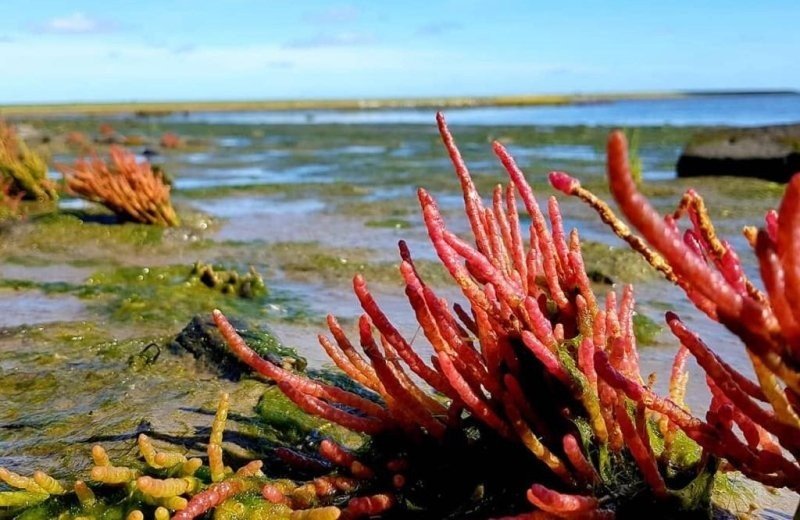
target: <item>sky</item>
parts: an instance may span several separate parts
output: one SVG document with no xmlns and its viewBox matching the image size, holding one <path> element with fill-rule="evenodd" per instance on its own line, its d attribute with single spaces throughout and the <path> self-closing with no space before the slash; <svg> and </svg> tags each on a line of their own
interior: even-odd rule
<svg viewBox="0 0 800 520">
<path fill-rule="evenodd" d="M 799 0 L 632 0 L 578 1 L 430 0 L 325 2 L 294 0 L 150 0 L 124 1 L 92 0 L 0 0 L 0 104 L 34 102 L 376 98 L 685 90 L 800 89 Z"/>
</svg>

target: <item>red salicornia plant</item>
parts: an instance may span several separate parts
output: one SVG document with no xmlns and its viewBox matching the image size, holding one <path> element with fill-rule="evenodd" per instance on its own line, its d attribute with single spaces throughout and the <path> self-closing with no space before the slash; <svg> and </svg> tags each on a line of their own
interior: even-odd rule
<svg viewBox="0 0 800 520">
<path fill-rule="evenodd" d="M 483 203 L 441 114 L 438 127 L 459 179 L 474 245 L 449 231 L 433 197 L 422 188 L 418 194 L 427 231 L 438 256 L 469 304 L 450 306 L 422 279 L 405 244 L 400 242 L 400 271 L 409 303 L 431 350 L 428 360 L 400 333 L 377 303 L 360 274 L 354 278 L 354 291 L 364 311 L 358 322 L 358 349 L 332 315 L 327 318 L 333 340 L 320 335 L 320 345 L 358 390 L 350 391 L 279 368 L 250 349 L 218 310 L 213 317 L 233 352 L 257 372 L 275 381 L 281 390 L 303 410 L 372 437 L 367 449 L 355 456 L 327 439 L 319 445 L 319 454 L 357 480 L 357 494 L 344 509 L 347 517 L 378 513 L 390 507 L 427 510 L 428 518 L 447 501 L 475 508 L 484 514 L 521 514 L 528 519 L 532 503 L 540 513 L 569 518 L 605 518 L 661 503 L 681 510 L 706 508 L 717 460 L 701 456 L 699 447 L 687 438 L 689 421 L 680 409 L 686 382 L 685 353 L 677 358 L 672 379 L 673 398 L 667 410 L 653 407 L 651 395 L 640 374 L 633 324 L 634 299 L 631 285 L 598 299 L 587 277 L 577 231 L 565 232 L 558 204 L 551 196 L 544 214 L 518 166 L 499 142 L 493 148 L 511 178 L 507 187 L 496 186 L 489 206 Z M 524 233 L 518 215 L 518 197 L 532 222 Z M 267 500 L 284 500 L 274 489 L 263 489 Z M 483 491 L 480 507 L 469 501 L 478 488 Z M 311 464 L 294 453 L 297 463 Z"/>
<path fill-rule="evenodd" d="M 139 162 L 134 154 L 118 146 L 112 146 L 108 163 L 96 156 L 90 159 L 79 159 L 74 166 L 61 166 L 60 170 L 64 173 L 68 190 L 88 200 L 101 203 L 120 217 L 135 222 L 165 226 L 175 226 L 180 223 L 170 201 L 170 187 L 160 172 L 155 170 L 146 162 Z"/>
<path fill-rule="evenodd" d="M 608 173 L 612 193 L 622 212 L 642 237 L 634 235 L 612 212 L 610 208 L 566 174 L 557 172 L 550 175 L 552 185 L 565 193 L 580 197 L 597 210 L 604 221 L 668 279 L 681 287 L 694 305 L 713 320 L 720 322 L 741 339 L 751 361 L 757 380 L 752 381 L 724 362 L 671 311 L 665 319 L 684 349 L 692 354 L 706 373 L 712 399 L 705 421 L 691 416 L 674 400 L 659 398 L 633 378 L 614 368 L 605 352 L 595 353 L 596 368 L 601 380 L 677 425 L 707 452 L 722 458 L 749 477 L 769 485 L 800 491 L 800 311 L 800 175 L 796 175 L 789 183 L 778 211 L 769 211 L 763 229 L 746 228 L 745 232 L 758 260 L 763 290 L 747 278 L 738 255 L 728 242 L 718 238 L 701 197 L 693 190 L 687 191 L 675 212 L 664 217 L 657 213 L 637 189 L 631 177 L 625 138 L 621 132 L 613 132 L 608 140 Z M 682 234 L 677 221 L 687 214 L 691 225 Z"/>
<path fill-rule="evenodd" d="M 72 131 L 65 135 L 65 144 L 70 148 L 75 150 L 81 154 L 90 154 L 93 150 L 93 144 L 87 135 L 79 131 Z"/>
<path fill-rule="evenodd" d="M 172 150 L 180 148 L 184 146 L 184 142 L 182 138 L 178 135 L 174 133 L 170 132 L 165 132 L 161 137 L 159 141 L 161 148 L 168 149 Z"/>
</svg>

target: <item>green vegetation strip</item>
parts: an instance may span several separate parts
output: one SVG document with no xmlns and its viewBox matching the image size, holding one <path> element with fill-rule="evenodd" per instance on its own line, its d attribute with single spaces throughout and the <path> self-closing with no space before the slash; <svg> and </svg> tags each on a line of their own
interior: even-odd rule
<svg viewBox="0 0 800 520">
<path fill-rule="evenodd" d="M 446 108 L 488 106 L 506 106 L 555 105 L 609 101 L 625 99 L 660 99 L 681 98 L 687 95 L 676 92 L 643 92 L 637 93 L 597 94 L 581 95 L 544 94 L 474 97 L 450 97 L 375 99 L 353 99 L 267 100 L 227 101 L 176 101 L 152 102 L 83 103 L 37 104 L 0 105 L 0 114 L 5 116 L 81 114 L 86 115 L 107 115 L 124 113 L 161 114 L 176 112 L 221 112 L 271 110 L 346 110 L 400 108 Z"/>
</svg>

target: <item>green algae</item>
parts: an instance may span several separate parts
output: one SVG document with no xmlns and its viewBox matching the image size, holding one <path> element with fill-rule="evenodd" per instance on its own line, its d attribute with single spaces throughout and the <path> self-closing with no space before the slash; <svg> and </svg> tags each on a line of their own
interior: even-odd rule
<svg viewBox="0 0 800 520">
<path fill-rule="evenodd" d="M 182 265 L 152 267 L 123 267 L 108 271 L 103 271 L 93 274 L 80 289 L 78 293 L 82 297 L 91 298 L 93 307 L 116 321 L 153 322 L 176 325 L 186 323 L 193 315 L 203 312 L 208 313 L 217 308 L 232 314 L 250 317 L 265 317 L 265 305 L 272 300 L 266 293 L 254 294 L 252 298 L 241 298 L 211 289 L 196 276 L 192 276 L 192 268 Z M 305 309 L 300 308 L 295 311 L 299 315 L 305 314 Z"/>
<path fill-rule="evenodd" d="M 733 472 L 718 472 L 713 479 L 712 500 L 715 506 L 723 510 L 742 515 L 750 514 L 757 507 L 757 489 L 751 482 L 744 480 L 741 474 Z"/>
<path fill-rule="evenodd" d="M 48 257 L 28 255 L 21 251 L 20 254 L 9 254 L 5 256 L 3 262 L 5 266 L 11 264 L 26 267 L 49 267 L 54 265 L 53 259 Z M 91 267 L 95 268 L 102 264 L 97 259 L 86 258 L 76 258 L 70 259 L 58 263 L 78 268 L 85 267 Z"/>
<path fill-rule="evenodd" d="M 677 467 L 691 467 L 699 462 L 703 455 L 702 449 L 682 431 L 676 431 L 674 436 L 670 454 L 670 458 L 671 464 Z"/>
<path fill-rule="evenodd" d="M 213 520 L 259 520 L 263 519 L 278 520 L 288 520 L 291 516 L 292 511 L 288 506 L 281 504 L 275 504 L 263 499 L 259 493 L 253 492 L 238 495 L 224 502 L 220 507 L 216 508 L 213 514 Z"/>
<path fill-rule="evenodd" d="M 28 508 L 42 502 L 50 496 L 44 493 L 40 493 L 25 491 L 0 491 L 0 518 L 2 518 L 2 508 L 14 509 L 17 508 Z"/>
<path fill-rule="evenodd" d="M 372 260 L 375 255 L 371 250 L 359 248 L 333 248 L 324 246 L 317 242 L 281 242 L 269 246 L 269 254 L 274 260 L 279 268 L 290 278 L 301 280 L 346 281 L 352 279 L 354 273 L 361 273 L 369 282 L 401 284 L 402 279 L 399 273 L 398 261 L 381 262 Z M 439 262 L 417 260 L 415 265 L 423 278 L 429 283 L 435 284 L 451 279 Z"/>
<path fill-rule="evenodd" d="M 658 337 L 663 330 L 663 327 L 646 315 L 637 312 L 633 317 L 633 330 L 638 346 L 654 345 L 657 341 Z"/>
<path fill-rule="evenodd" d="M 26 325 L 14 328 L 4 329 L 0 335 L 0 342 L 19 341 L 29 344 L 35 344 L 45 351 L 54 351 L 62 345 L 66 350 L 77 349 L 86 349 L 93 345 L 111 340 L 114 336 L 111 332 L 96 323 L 87 321 L 79 321 L 77 322 L 59 322 L 38 326 L 30 326 Z"/>
<path fill-rule="evenodd" d="M 8 513 L 16 520 L 51 520 L 55 518 L 62 520 L 76 520 L 82 518 L 91 518 L 101 520 L 125 520 L 130 512 L 135 510 L 148 509 L 141 496 L 122 486 L 119 490 L 103 490 L 105 496 L 101 495 L 101 499 L 92 504 L 81 505 L 73 494 L 62 496 L 46 496 L 46 500 L 36 506 L 15 512 L 12 508 Z M 4 518 L 2 511 L 0 511 L 0 518 Z"/>
<path fill-rule="evenodd" d="M 47 213 L 33 216 L 27 220 L 0 229 L 3 239 L 0 243 L 0 258 L 10 258 L 23 265 L 36 265 L 56 261 L 77 267 L 129 263 L 138 256 L 147 258 L 181 256 L 194 252 L 198 255 L 207 250 L 214 244 L 201 236 L 212 225 L 206 216 L 190 212 L 182 214 L 185 227 L 166 229 L 160 227 L 131 223 L 118 223 L 112 215 L 101 211 L 76 212 Z"/>
<path fill-rule="evenodd" d="M 21 290 L 41 290 L 47 294 L 71 294 L 88 301 L 89 310 L 118 323 L 145 323 L 169 327 L 183 324 L 196 314 L 219 309 L 237 315 L 253 318 L 262 318 L 273 315 L 289 322 L 306 322 L 315 316 L 295 297 L 283 291 L 268 292 L 259 288 L 258 277 L 238 276 L 232 284 L 228 276 L 220 288 L 212 288 L 195 272 L 193 267 L 184 265 L 148 267 L 119 267 L 95 272 L 81 284 L 62 282 L 37 282 L 29 280 L 0 280 L 0 286 Z"/>
<path fill-rule="evenodd" d="M 74 248 L 78 244 L 91 241 L 100 241 L 116 245 L 145 246 L 159 244 L 162 240 L 164 233 L 164 228 L 132 223 L 126 223 L 111 225 L 100 222 L 92 222 L 89 217 L 73 213 L 53 213 L 37 217 L 31 221 L 36 224 L 26 235 L 26 246 L 45 252 L 57 253 Z"/>
<path fill-rule="evenodd" d="M 323 437 L 330 438 L 346 447 L 353 449 L 361 447 L 365 441 L 366 437 L 318 417 L 307 414 L 301 410 L 275 386 L 269 386 L 264 392 L 255 409 L 258 420 L 254 425 L 257 429 L 261 442 L 266 442 L 278 446 L 301 447 L 312 440 L 317 440 Z"/>
<path fill-rule="evenodd" d="M 190 188 L 178 191 L 179 197 L 194 200 L 241 197 L 258 195 L 265 196 L 281 196 L 293 198 L 306 197 L 333 198 L 344 197 L 348 198 L 365 196 L 371 194 L 371 189 L 367 186 L 363 186 L 345 182 L 297 182 L 295 183 L 270 183 L 248 184 L 229 186 L 225 185 L 199 188 Z"/>
<path fill-rule="evenodd" d="M 368 218 L 374 220 L 404 219 L 417 214 L 419 203 L 415 197 L 407 196 L 399 196 L 388 199 L 373 199 L 347 200 L 336 204 L 336 213 L 351 216 Z"/>
<path fill-rule="evenodd" d="M 16 291 L 25 290 L 31 290 L 35 289 L 40 290 L 46 294 L 64 294 L 80 290 L 80 285 L 67 282 L 40 282 L 31 280 L 9 279 L 0 279 L 0 287 L 12 289 Z"/>
<path fill-rule="evenodd" d="M 581 244 L 581 250 L 589 277 L 594 281 L 609 284 L 620 282 L 629 283 L 654 279 L 660 277 L 659 273 L 654 269 L 638 254 L 626 248 L 619 248 L 596 242 L 583 240 Z"/>
</svg>

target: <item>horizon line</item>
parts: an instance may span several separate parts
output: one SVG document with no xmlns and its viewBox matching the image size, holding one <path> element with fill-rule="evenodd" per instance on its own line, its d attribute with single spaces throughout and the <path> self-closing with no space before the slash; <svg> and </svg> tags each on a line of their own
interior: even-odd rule
<svg viewBox="0 0 800 520">
<path fill-rule="evenodd" d="M 687 97 L 800 95 L 800 90 L 790 89 L 690 89 L 682 90 L 611 92 L 557 94 L 526 94 L 485 96 L 367 97 L 286 99 L 246 99 L 146 100 L 27 102 L 19 102 L 0 104 L 0 117 L 32 115 L 115 115 L 129 113 L 144 116 L 162 113 L 189 112 L 321 110 L 364 110 L 434 108 L 464 108 L 494 106 L 551 106 L 596 103 L 631 100 L 649 100 L 689 98 Z"/>
</svg>

